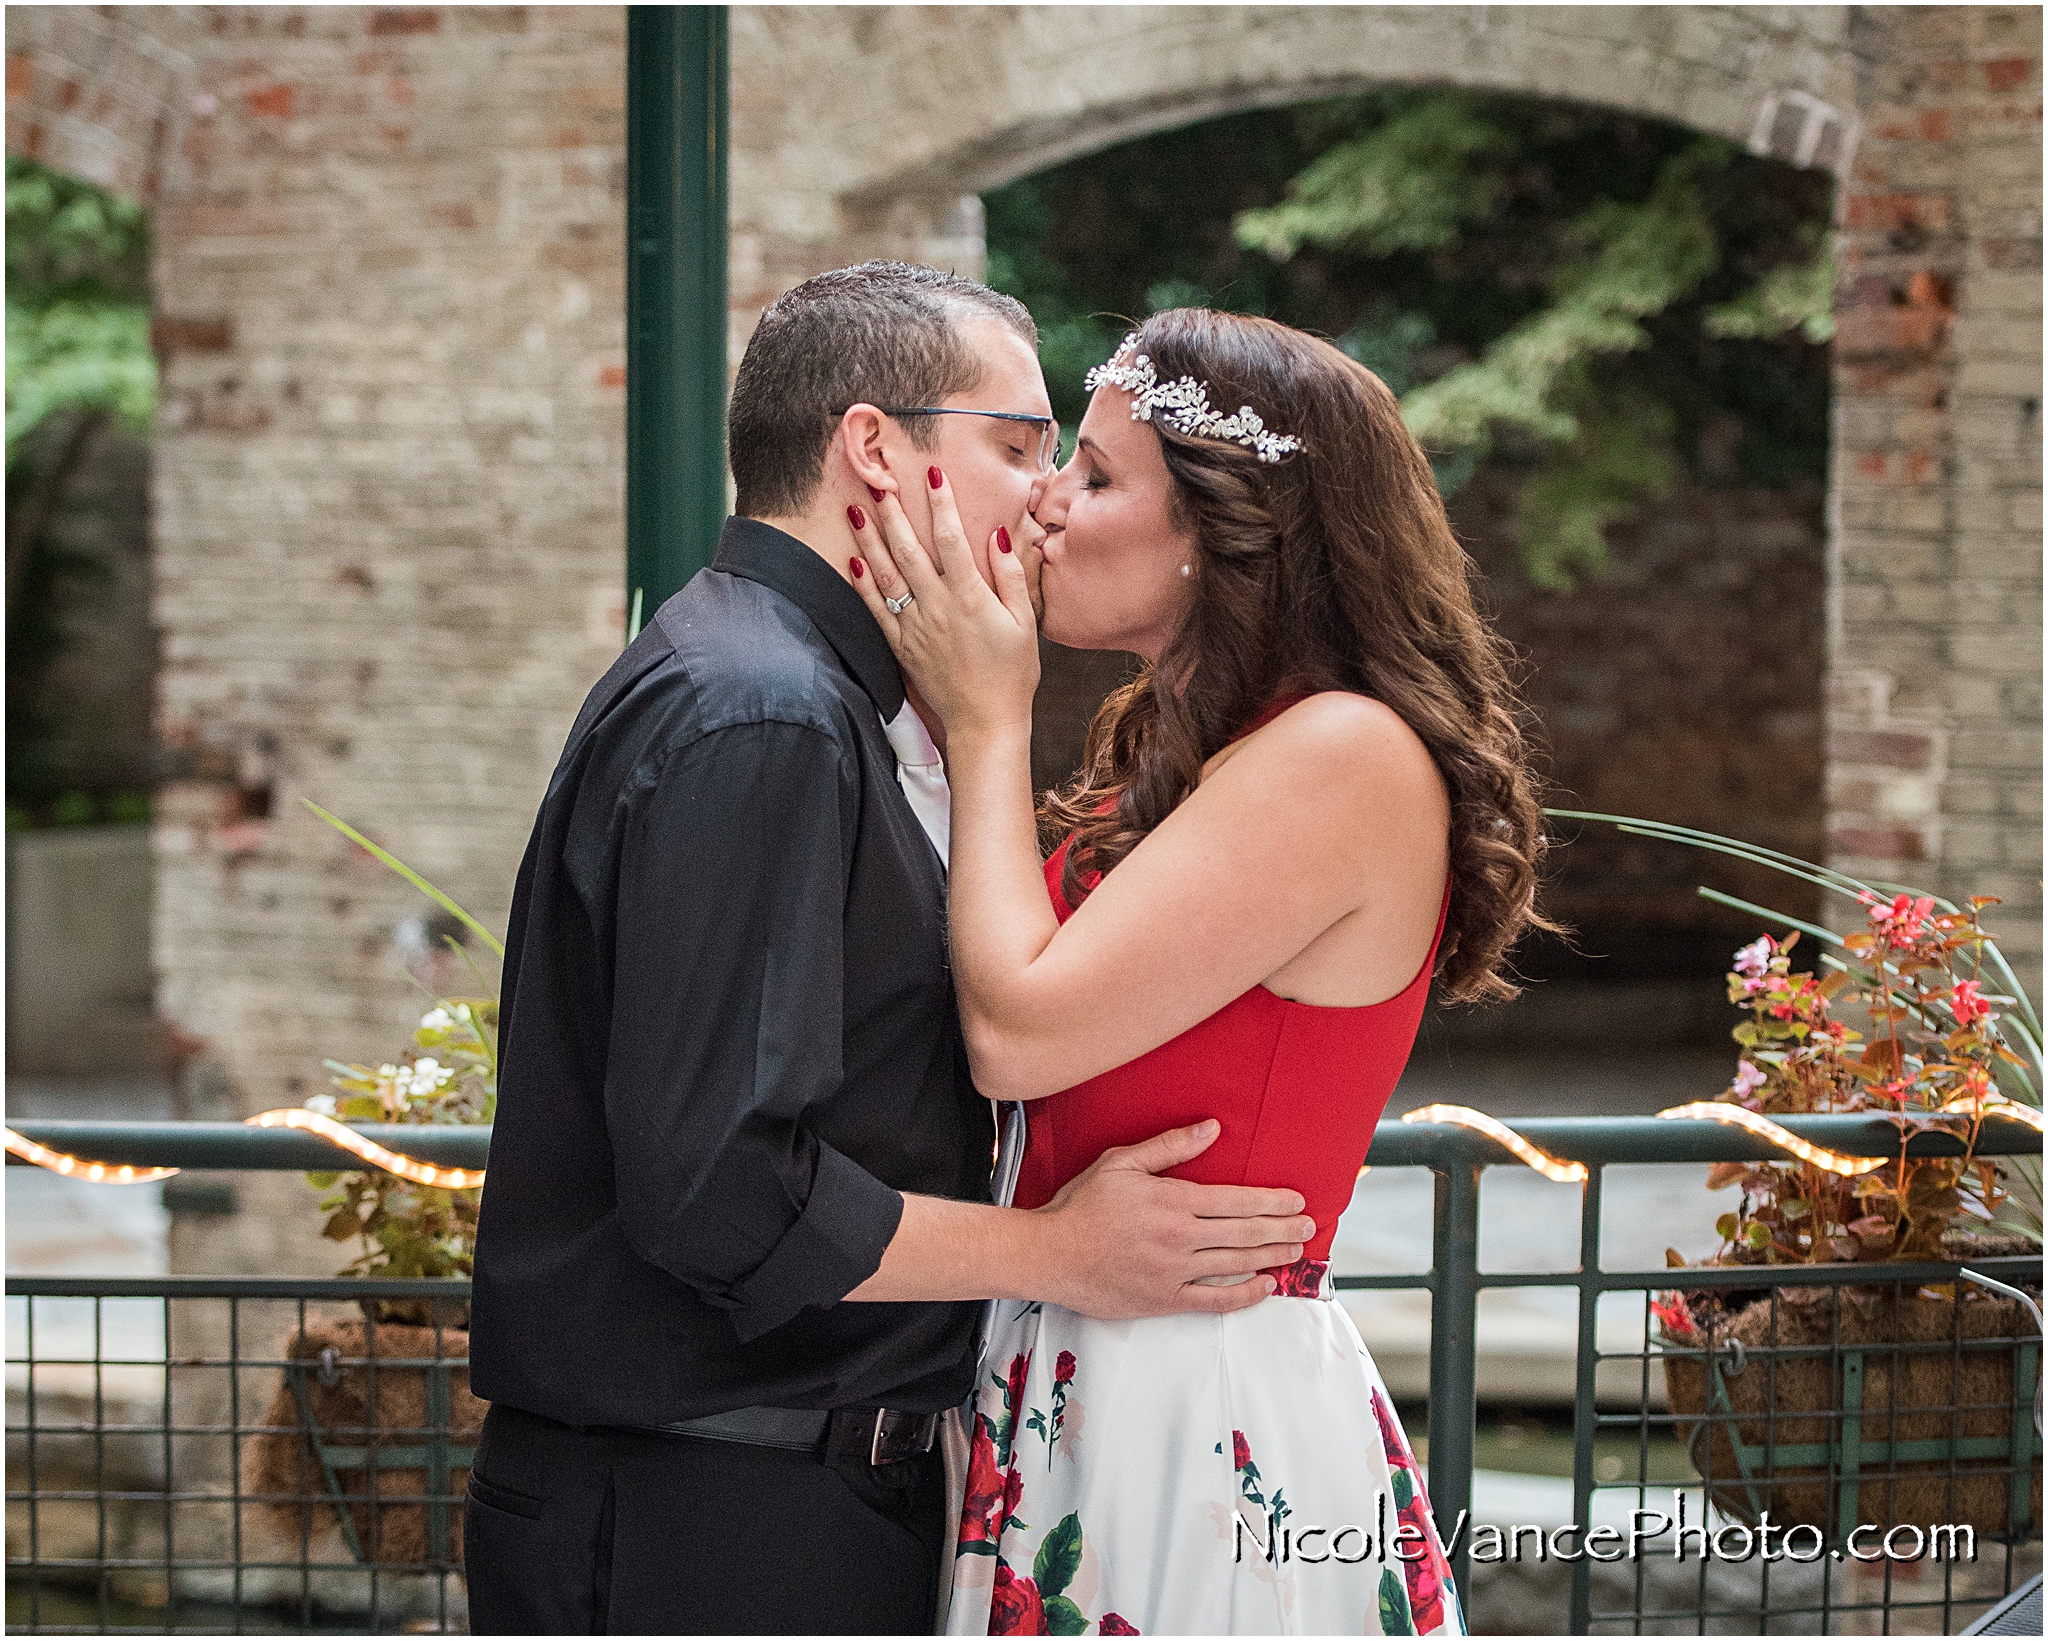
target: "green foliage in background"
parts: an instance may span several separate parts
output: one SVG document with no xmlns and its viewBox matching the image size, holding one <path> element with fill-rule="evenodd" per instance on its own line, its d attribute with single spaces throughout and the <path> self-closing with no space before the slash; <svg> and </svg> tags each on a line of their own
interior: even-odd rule
<svg viewBox="0 0 2048 1641">
<path fill-rule="evenodd" d="M 11 471 L 26 440 L 56 417 L 98 415 L 115 417 L 137 432 L 146 432 L 154 409 L 157 374 L 149 343 L 146 215 L 140 205 L 12 155 L 7 157 L 6 450 Z"/>
<path fill-rule="evenodd" d="M 1395 89 L 1283 111 L 1241 115 L 1139 141 L 1008 185 L 988 196 L 989 277 L 1040 315 L 1054 403 L 1069 427 L 1085 407 L 1079 376 L 1116 344 L 1126 317 L 1189 302 L 1266 314 L 1329 336 L 1388 381 L 1449 496 L 1486 463 L 1520 478 L 1515 528 L 1527 576 L 1554 589 L 1608 566 L 1604 531 L 1689 470 L 1697 479 L 1771 486 L 1826 473 L 1827 343 L 1835 276 L 1827 250 L 1828 178 L 1753 158 L 1732 144 L 1653 121 L 1525 99 L 1437 89 Z M 1702 433 L 1732 421 L 1741 431 L 1732 474 L 1702 447 Z"/>
<path fill-rule="evenodd" d="M 141 205 L 12 155 L 7 158 L 6 237 L 7 732 L 8 825 L 121 822 L 147 815 L 147 796 L 136 790 L 83 791 L 55 748 L 62 735 L 44 685 L 69 640 L 61 614 L 67 599 L 108 583 L 109 565 L 76 544 L 63 522 L 78 510 L 74 485 L 103 431 L 112 426 L 146 436 L 154 413 L 157 377 L 149 338 L 148 219 Z"/>
</svg>

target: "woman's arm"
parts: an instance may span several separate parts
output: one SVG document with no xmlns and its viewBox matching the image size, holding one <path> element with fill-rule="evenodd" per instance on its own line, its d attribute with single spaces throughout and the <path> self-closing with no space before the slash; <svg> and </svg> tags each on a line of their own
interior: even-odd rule
<svg viewBox="0 0 2048 1641">
<path fill-rule="evenodd" d="M 948 916 L 962 1018 L 978 1088 L 995 1099 L 1033 1099 L 1073 1085 L 1155 1048 L 1280 971 L 1340 920 L 1354 919 L 1345 948 L 1365 954 L 1346 969 L 1347 988 L 1368 1002 L 1400 992 L 1426 957 L 1441 901 L 1448 815 L 1442 782 L 1419 738 L 1386 706 L 1336 691 L 1309 698 L 1216 760 L 1196 790 L 1106 878 L 1063 927 L 1048 901 L 1037 849 L 1029 766 L 1029 703 L 1036 680 L 1036 636 L 1015 555 L 993 551 L 994 594 L 979 580 L 945 490 L 935 494 L 936 566 L 892 504 L 884 510 L 887 546 L 871 528 L 856 537 L 878 572 L 855 580 L 905 666 L 946 721 L 953 804 Z M 881 598 L 908 587 L 916 598 L 899 616 Z"/>
<path fill-rule="evenodd" d="M 1054 927 L 1028 833 L 1020 850 L 1017 814 L 1028 815 L 1028 763 L 1022 803 L 1010 795 L 1022 757 L 1008 739 L 973 728 L 954 737 L 951 763 L 955 797 L 949 918 L 964 1026 L 978 1086 L 994 1098 L 1032 1098 L 1072 1085 L 1155 1048 L 1276 974 L 1342 919 L 1359 918 L 1366 962 L 1346 971 L 1359 1002 L 1375 1001 L 1402 991 L 1427 955 L 1441 901 L 1447 816 L 1440 782 L 1424 748 L 1390 709 L 1359 696 L 1328 694 L 1301 703 L 1234 750 L 1091 894 L 1065 926 Z"/>
</svg>

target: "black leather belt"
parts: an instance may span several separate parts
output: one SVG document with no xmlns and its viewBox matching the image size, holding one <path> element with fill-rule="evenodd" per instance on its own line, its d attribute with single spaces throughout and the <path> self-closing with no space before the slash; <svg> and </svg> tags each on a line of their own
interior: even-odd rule
<svg viewBox="0 0 2048 1641">
<path fill-rule="evenodd" d="M 655 1427 L 659 1433 L 690 1436 L 811 1453 L 826 1462 L 863 1462 L 876 1466 L 900 1462 L 930 1451 L 936 1436 L 938 1414 L 917 1415 L 884 1408 L 844 1408 L 828 1410 L 802 1410 L 756 1406 Z"/>
</svg>

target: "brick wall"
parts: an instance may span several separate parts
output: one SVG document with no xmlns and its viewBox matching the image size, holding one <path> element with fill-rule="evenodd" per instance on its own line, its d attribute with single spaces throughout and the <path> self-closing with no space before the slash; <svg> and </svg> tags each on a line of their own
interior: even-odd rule
<svg viewBox="0 0 2048 1641">
<path fill-rule="evenodd" d="M 188 1102 L 193 1115 L 233 1116 L 298 1100 L 323 1084 L 320 1059 L 390 1058 L 422 1003 L 406 970 L 434 946 L 420 897 L 308 814 L 302 798 L 333 808 L 502 930 L 516 861 L 575 706 L 621 642 L 623 414 L 623 15 L 617 8 L 317 8 L 209 10 L 194 109 L 157 216 L 163 395 L 156 455 L 157 619 L 164 632 L 158 730 L 184 769 L 159 803 L 156 938 L 160 1009 L 192 1057 Z M 260 1235 L 247 1249 L 217 1248 L 214 1264 L 270 1264 L 287 1257 Z M 289 1178 L 264 1187 L 304 1210 Z M 318 1269 L 334 1255 L 309 1244 L 300 1257 Z"/>
<path fill-rule="evenodd" d="M 1916 882 L 1951 898 L 1994 893 L 2006 902 L 1993 920 L 2038 996 L 2040 981 L 2041 13 L 2022 7 L 1857 7 L 1864 136 L 1839 198 L 1843 278 L 1836 349 L 1834 589 L 1830 636 L 1828 837 L 1835 862 L 1860 876 Z"/>
</svg>

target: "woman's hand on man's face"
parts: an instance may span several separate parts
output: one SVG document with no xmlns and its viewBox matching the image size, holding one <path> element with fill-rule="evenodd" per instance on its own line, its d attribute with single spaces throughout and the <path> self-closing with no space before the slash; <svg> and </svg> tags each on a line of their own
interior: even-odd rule
<svg viewBox="0 0 2048 1641">
<path fill-rule="evenodd" d="M 939 467 L 929 469 L 934 543 L 930 551 L 918 539 L 895 495 L 885 492 L 871 508 L 849 507 L 853 584 L 875 617 L 901 664 L 952 734 L 1019 725 L 1028 727 L 1039 670 L 1035 613 L 1023 556 L 1004 527 L 993 532 L 988 555 L 994 590 L 982 580 L 961 527 L 952 491 Z"/>
</svg>

